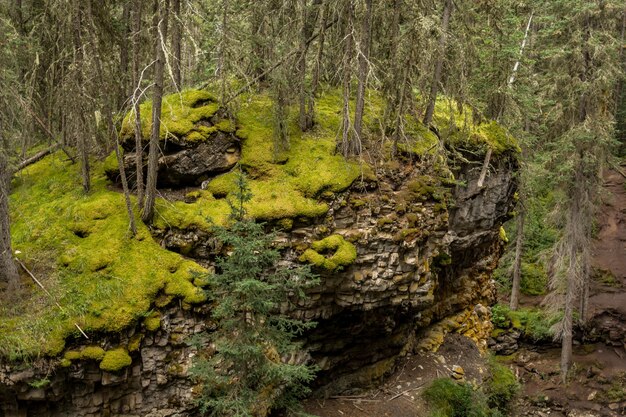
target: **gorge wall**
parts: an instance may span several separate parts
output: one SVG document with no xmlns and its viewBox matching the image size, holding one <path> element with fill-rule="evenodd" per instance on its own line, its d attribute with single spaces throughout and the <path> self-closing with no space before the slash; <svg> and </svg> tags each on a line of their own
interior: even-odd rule
<svg viewBox="0 0 626 417">
<path fill-rule="evenodd" d="M 284 254 L 284 262 L 298 262 L 300 248 L 329 235 L 340 235 L 356 247 L 357 255 L 355 262 L 335 272 L 316 267 L 322 278 L 321 285 L 310 291 L 309 299 L 292 314 L 319 323 L 306 337 L 306 346 L 320 369 L 317 385 L 333 392 L 373 383 L 392 370 L 397 358 L 415 349 L 434 349 L 448 331 L 459 331 L 484 346 L 490 330 L 488 307 L 495 294 L 489 278 L 504 247 L 499 226 L 508 218 L 514 202 L 516 159 L 506 154 L 493 158 L 492 170 L 481 189 L 477 185 L 480 164 L 460 163 L 455 172 L 457 185 L 432 184 L 416 167 L 407 166 L 365 189 L 356 183 L 348 190 L 333 197 L 328 215 L 314 224 L 279 233 L 277 240 Z M 192 334 L 210 330 L 215 324 L 208 319 L 210 306 L 184 307 L 174 302 L 158 310 L 161 322 L 151 332 L 144 323 L 117 335 L 104 335 L 98 344 L 114 346 L 136 343 L 135 349 L 131 350 L 132 364 L 118 372 L 102 371 L 94 360 L 83 360 L 64 367 L 58 360 L 41 359 L 19 366 L 5 364 L 0 367 L 0 416 L 175 416 L 194 415 L 193 383 L 186 375 L 195 351 L 186 342 Z M 187 248 L 187 254 L 209 265 L 215 252 L 211 238 L 199 231 L 170 229 L 156 234 L 169 249 Z M 447 191 L 451 197 L 446 206 L 444 195 Z M 75 344 L 72 348 L 80 352 L 81 346 Z"/>
<path fill-rule="evenodd" d="M 55 164 L 33 168 L 17 192 L 27 207 L 52 203 L 51 213 L 59 213 L 56 198 L 63 199 L 68 218 L 41 218 L 41 229 L 24 223 L 24 246 L 48 233 L 53 244 L 58 234 L 64 239 L 49 260 L 78 283 L 76 291 L 100 291 L 85 311 L 72 320 L 61 321 L 63 333 L 35 333 L 22 360 L 0 359 L 0 417 L 26 416 L 133 417 L 196 416 L 195 396 L 198 390 L 188 373 L 197 351 L 190 342 L 195 334 L 213 331 L 218 324 L 211 320 L 211 305 L 201 291 L 202 277 L 186 270 L 215 272 L 215 260 L 224 250 L 212 236 L 207 223 L 224 221 L 229 211 L 226 202 L 233 173 L 219 174 L 237 163 L 247 171 L 254 197 L 248 214 L 276 231 L 275 244 L 282 254 L 280 267 L 307 262 L 321 278 L 320 285 L 308 291 L 308 298 L 289 309 L 289 315 L 319 323 L 303 337 L 306 355 L 282 360 L 312 360 L 320 369 L 314 386 L 327 393 L 344 392 L 350 388 L 375 384 L 393 370 L 398 358 L 419 350 L 436 350 L 448 332 L 462 333 L 484 349 L 491 330 L 489 307 L 496 297 L 491 277 L 507 239 L 501 225 L 508 219 L 515 203 L 517 156 L 515 142 L 493 122 L 473 126 L 469 132 L 451 124 L 447 116 L 435 116 L 435 122 L 447 127 L 447 150 L 438 150 L 439 137 L 417 124 L 415 142 L 401 145 L 398 159 L 361 165 L 335 154 L 335 109 L 340 107 L 337 96 L 324 105 L 330 113 L 321 115 L 317 131 L 292 139 L 290 153 L 277 158 L 271 149 L 272 121 L 265 97 L 240 108 L 236 124 L 220 112 L 214 98 L 206 92 L 188 91 L 172 98 L 164 119 L 170 130 L 162 130 L 164 154 L 159 161 L 159 176 L 175 190 L 161 190 L 169 199 L 161 201 L 156 222 L 129 243 L 121 198 L 105 179 L 117 180 L 116 165 L 105 162 L 93 195 L 74 199 L 71 175 L 63 174 Z M 129 115 L 121 129 L 127 167 L 132 172 L 134 144 Z M 494 149 L 483 187 L 478 186 L 486 145 Z M 19 317 L 0 325 L 0 330 L 18 332 L 30 324 Z M 47 201 L 29 203 L 43 171 L 52 178 L 37 190 Z M 117 300 L 99 287 L 119 283 Z M 74 330 L 77 321 L 90 333 L 87 341 Z M 48 184 L 68 182 L 54 197 Z M 0 345 L 0 352 L 20 352 Z M 37 266 L 35 257 L 24 262 Z M 461 122 L 468 114 L 454 116 Z"/>
</svg>

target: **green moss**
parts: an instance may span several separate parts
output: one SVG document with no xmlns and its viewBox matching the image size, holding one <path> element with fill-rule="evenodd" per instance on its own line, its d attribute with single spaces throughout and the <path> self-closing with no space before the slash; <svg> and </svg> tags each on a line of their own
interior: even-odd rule
<svg viewBox="0 0 626 417">
<path fill-rule="evenodd" d="M 130 338 L 128 345 L 128 351 L 131 352 L 135 352 L 139 350 L 141 343 L 143 339 L 143 334 L 141 333 L 137 333 Z"/>
<path fill-rule="evenodd" d="M 144 325 L 146 329 L 147 330 L 152 332 L 157 330 L 160 328 L 161 324 L 161 317 L 159 313 L 158 312 L 154 312 L 144 320 Z"/>
<path fill-rule="evenodd" d="M 37 275 L 45 277 L 47 288 L 64 308 L 59 310 L 51 299 L 34 289 L 32 301 L 0 306 L 0 355 L 15 358 L 45 354 L 53 356 L 63 352 L 65 338 L 72 335 L 80 336 L 74 322 L 86 332 L 118 332 L 140 319 L 150 308 L 157 295 L 162 292 L 190 303 L 202 302 L 205 298 L 204 292 L 193 284 L 193 271 L 205 271 L 199 265 L 164 249 L 153 240 L 147 227 L 137 220 L 138 234 L 133 240 L 128 233 L 128 220 L 124 205 L 123 195 L 107 188 L 102 163 L 93 162 L 92 190 L 87 196 L 81 191 L 79 167 L 66 162 L 61 155 L 52 155 L 22 171 L 13 185 L 13 192 L 10 198 L 14 249 L 21 251 L 20 259 Z"/>
<path fill-rule="evenodd" d="M 105 351 L 101 347 L 97 346 L 88 346 L 83 349 L 80 353 L 82 359 L 100 360 L 104 357 Z"/>
<path fill-rule="evenodd" d="M 199 141 L 206 140 L 217 128 L 206 130 L 206 126 L 196 125 L 200 120 L 208 120 L 218 111 L 219 105 L 213 95 L 206 91 L 200 90 L 188 90 L 170 95 L 163 97 L 160 133 L 160 139 L 185 137 L 189 141 Z M 140 105 L 142 138 L 149 138 L 152 127 L 152 102 L 148 101 Z M 122 124 L 121 137 L 123 141 L 134 140 L 134 112 L 129 112 L 125 117 Z"/>
<path fill-rule="evenodd" d="M 303 262 L 307 262 L 322 268 L 332 271 L 352 264 L 356 259 L 357 254 L 355 245 L 347 241 L 340 235 L 335 234 L 318 241 L 312 242 L 311 249 L 307 249 L 299 259 Z M 324 255 L 329 253 L 333 253 L 329 258 Z"/>
<path fill-rule="evenodd" d="M 508 243 L 508 241 L 509 241 L 505 230 L 503 226 L 500 226 L 499 231 L 499 237 L 503 242 Z"/>
<path fill-rule="evenodd" d="M 71 366 L 72 365 L 72 361 L 64 358 L 60 360 L 59 365 L 64 368 L 67 368 Z"/>
<path fill-rule="evenodd" d="M 116 372 L 132 364 L 132 360 L 129 355 L 127 350 L 123 348 L 115 348 L 117 349 L 107 350 L 100 364 L 100 369 L 109 372 Z"/>
<path fill-rule="evenodd" d="M 507 152 L 521 153 L 521 150 L 517 141 L 501 126 L 497 122 L 488 120 L 476 124 L 473 112 L 468 106 L 464 106 L 461 111 L 457 103 L 452 100 L 442 97 L 437 100 L 434 118 L 433 117 L 434 124 L 438 129 L 441 137 L 449 144 L 456 147 L 479 149 L 485 150 L 490 147 L 495 155 Z"/>
<path fill-rule="evenodd" d="M 403 152 L 420 156 L 437 153 L 438 149 L 439 140 L 436 134 L 431 131 L 412 115 L 406 115 L 404 122 L 404 136 L 402 140 L 398 142 L 398 149 Z"/>
<path fill-rule="evenodd" d="M 81 353 L 77 351 L 69 350 L 70 351 L 66 351 L 64 355 L 64 359 L 71 361 L 77 360 L 81 358 Z"/>
</svg>

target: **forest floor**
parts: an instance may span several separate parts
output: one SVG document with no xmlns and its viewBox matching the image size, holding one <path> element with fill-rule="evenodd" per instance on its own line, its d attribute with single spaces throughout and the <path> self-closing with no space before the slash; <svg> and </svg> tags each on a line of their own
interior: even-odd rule
<svg viewBox="0 0 626 417">
<path fill-rule="evenodd" d="M 513 416 L 566 417 L 626 416 L 626 346 L 607 345 L 603 343 L 588 344 L 577 342 L 574 347 L 574 365 L 568 384 L 561 383 L 559 374 L 560 346 L 524 346 L 514 355 L 503 359 L 523 384 L 519 399 L 512 412 Z M 437 378 L 451 375 L 452 366 L 457 365 L 464 369 L 466 381 L 480 384 L 487 371 L 487 360 L 468 339 L 455 334 L 448 336 L 438 352 L 418 354 L 404 358 L 396 371 L 380 386 L 357 395 L 339 396 L 322 399 L 309 399 L 305 404 L 305 412 L 322 417 L 402 417 L 427 416 L 429 412 L 427 405 L 420 395 L 424 387 Z M 619 325 L 615 330 L 622 332 L 626 323 L 626 191 L 625 178 L 615 170 L 605 172 L 603 204 L 598 219 L 598 233 L 593 249 L 593 265 L 596 272 L 590 290 L 589 316 L 592 326 L 609 327 Z M 539 305 L 542 297 L 523 297 L 522 304 L 531 307 Z"/>
</svg>

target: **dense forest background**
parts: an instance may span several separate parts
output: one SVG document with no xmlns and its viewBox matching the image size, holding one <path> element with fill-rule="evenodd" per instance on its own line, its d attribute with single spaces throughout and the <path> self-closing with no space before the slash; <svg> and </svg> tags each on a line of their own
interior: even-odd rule
<svg viewBox="0 0 626 417">
<path fill-rule="evenodd" d="M 275 120 L 274 147 L 276 155 L 289 146 L 288 120 L 295 119 L 301 131 L 316 127 L 315 101 L 323 88 L 334 88 L 343 96 L 342 127 L 337 136 L 337 153 L 374 163 L 390 147 L 393 156 L 406 137 L 406 114 L 429 128 L 437 103 L 470 111 L 476 122 L 493 119 L 505 126 L 521 143 L 520 199 L 511 235 L 511 250 L 501 269 L 501 282 L 511 290 L 511 309 L 517 308 L 523 272 L 547 278 L 540 291 L 547 286 L 562 314 L 559 334 L 564 341 L 563 370 L 567 372 L 571 354 L 572 323 L 576 320 L 584 321 L 591 269 L 589 251 L 601 183 L 600 171 L 626 152 L 626 95 L 624 91 L 626 9 L 620 0 L 432 0 L 248 0 L 104 0 L 6 0 L 0 3 L 0 280 L 17 286 L 17 268 L 11 252 L 7 195 L 13 174 L 45 153 L 60 148 L 68 158 L 81 166 L 83 191 L 90 191 L 90 160 L 118 151 L 118 133 L 123 115 L 132 110 L 139 117 L 139 103 L 149 99 L 158 104 L 164 94 L 198 86 L 212 90 L 225 108 L 236 109 L 245 93 L 259 89 L 270 92 Z M 147 179 L 134 181 L 139 186 L 126 192 L 137 194 L 143 221 L 151 222 L 156 188 L 157 128 L 146 154 L 150 155 Z M 373 99 L 384 101 L 378 130 L 363 126 L 364 105 Z M 160 105 L 152 106 L 153 126 L 159 126 Z M 487 176 L 491 149 L 487 150 L 482 169 Z"/>
</svg>

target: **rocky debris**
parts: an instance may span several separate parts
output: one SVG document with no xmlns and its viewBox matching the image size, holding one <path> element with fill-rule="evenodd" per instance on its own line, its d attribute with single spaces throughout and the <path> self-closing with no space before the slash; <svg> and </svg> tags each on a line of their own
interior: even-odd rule
<svg viewBox="0 0 626 417">
<path fill-rule="evenodd" d="M 451 377 L 456 380 L 463 380 L 465 375 L 465 371 L 464 370 L 461 366 L 455 365 L 452 368 L 452 370 Z"/>
<path fill-rule="evenodd" d="M 519 347 L 519 341 L 522 334 L 521 330 L 515 329 L 509 329 L 509 330 L 499 335 L 494 338 L 490 338 L 488 342 L 489 348 L 494 352 L 499 355 L 507 356 L 511 355 L 517 351 Z"/>
</svg>

